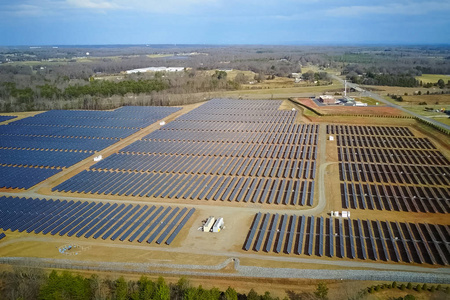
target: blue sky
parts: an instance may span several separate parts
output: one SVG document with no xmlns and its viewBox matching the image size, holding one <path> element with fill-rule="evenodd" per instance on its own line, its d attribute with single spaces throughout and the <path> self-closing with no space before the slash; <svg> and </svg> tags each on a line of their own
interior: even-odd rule
<svg viewBox="0 0 450 300">
<path fill-rule="evenodd" d="M 450 44 L 450 1 L 384 0 L 373 1 L 335 0 L 249 0 L 245 1 L 231 0 L 0 0 L 0 45 L 39 45 L 114 44 L 313 44 Z"/>
</svg>

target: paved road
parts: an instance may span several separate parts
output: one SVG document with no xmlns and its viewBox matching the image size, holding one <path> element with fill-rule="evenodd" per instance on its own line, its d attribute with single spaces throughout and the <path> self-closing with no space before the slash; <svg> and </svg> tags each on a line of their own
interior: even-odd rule
<svg viewBox="0 0 450 300">
<path fill-rule="evenodd" d="M 359 90 L 364 93 L 364 96 L 367 96 L 384 103 L 388 105 L 389 106 L 394 107 L 400 110 L 413 116 L 423 120 L 450 131 L 450 126 L 428 117 L 422 116 L 416 113 L 412 112 L 404 107 L 401 106 L 384 99 L 384 98 L 377 94 L 363 89 L 357 84 L 347 82 L 347 86 Z M 331 75 L 334 76 L 332 77 L 344 84 L 344 80 L 335 75 Z"/>
</svg>

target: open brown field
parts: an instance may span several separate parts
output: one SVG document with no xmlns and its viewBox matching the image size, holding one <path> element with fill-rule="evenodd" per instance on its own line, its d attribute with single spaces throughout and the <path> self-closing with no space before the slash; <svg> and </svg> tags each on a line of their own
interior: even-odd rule
<svg viewBox="0 0 450 300">
<path fill-rule="evenodd" d="M 163 119 L 167 125 L 152 124 L 101 150 L 103 158 L 101 169 L 93 160 L 95 153 L 28 189 L 0 189 L 0 196 L 10 196 L 68 200 L 106 205 L 149 206 L 195 209 L 193 214 L 170 245 L 133 241 L 123 241 L 80 236 L 55 235 L 5 229 L 6 237 L 0 241 L 0 258 L 32 258 L 44 268 L 53 263 L 65 268 L 72 266 L 89 266 L 100 271 L 109 269 L 110 274 L 126 274 L 131 278 L 141 272 L 175 281 L 182 275 L 188 276 L 193 284 L 201 284 L 205 287 L 217 286 L 224 289 L 229 285 L 244 293 L 253 287 L 259 293 L 269 290 L 283 298 L 289 289 L 296 293 L 313 292 L 318 281 L 311 279 L 310 271 L 331 276 L 328 285 L 338 300 L 350 297 L 348 289 L 360 289 L 373 283 L 350 280 L 352 272 L 365 272 L 356 279 L 374 278 L 369 274 L 387 270 L 386 278 L 395 278 L 395 272 L 412 272 L 412 279 L 431 274 L 444 280 L 450 276 L 445 256 L 449 254 L 439 229 L 446 240 L 450 223 L 447 216 L 448 178 L 439 171 L 447 172 L 450 149 L 448 136 L 412 119 L 402 117 L 404 113 L 389 107 L 317 107 L 309 98 L 295 101 L 259 102 L 250 107 L 246 101 L 238 102 L 243 108 L 233 106 L 233 102 L 208 102 L 184 107 Z M 115 185 L 124 184 L 122 193 L 113 193 L 106 188 L 114 181 L 91 179 L 97 189 L 105 186 L 105 192 L 92 190 L 78 191 L 62 187 L 87 174 L 131 174 Z M 383 186 L 404 189 L 412 187 L 428 195 L 431 206 L 418 199 L 399 195 L 396 199 L 387 192 L 379 197 L 380 204 L 370 208 L 369 192 L 359 191 L 359 185 L 374 186 L 373 195 Z M 365 178 L 346 168 L 345 173 L 354 173 L 343 179 L 341 163 L 354 164 L 353 158 L 342 158 L 341 151 L 372 151 L 356 162 L 374 166 L 376 153 L 396 153 L 375 164 L 389 169 L 364 169 Z M 386 243 L 388 259 L 383 259 L 381 245 L 372 250 L 365 226 L 360 228 L 356 220 L 379 220 L 383 230 L 379 239 Z M 164 169 L 140 169 L 144 163 L 123 166 L 110 160 L 114 157 L 148 159 L 154 156 L 167 161 Z M 141 196 L 132 194 L 138 187 L 152 184 L 132 179 L 148 174 L 163 176 L 161 190 Z M 199 229 L 209 216 L 223 217 L 226 225 L 219 233 L 203 232 Z M 330 211 L 350 210 L 353 227 L 349 227 L 345 218 L 333 218 L 331 236 L 336 244 L 331 247 L 327 223 L 330 218 Z M 411 226 L 416 242 L 408 241 L 405 249 L 398 232 L 389 239 L 389 230 L 398 230 L 394 222 L 399 222 L 405 236 L 407 226 Z M 299 220 L 291 252 L 286 250 L 293 215 Z M 244 250 L 257 213 L 261 213 L 261 222 L 248 250 Z M 182 169 L 192 165 L 172 162 L 191 158 L 203 166 L 201 170 Z M 225 155 L 221 147 L 247 145 L 241 152 Z M 356 141 L 357 137 L 373 141 L 371 145 L 344 145 L 342 141 Z M 65 245 L 77 245 L 77 255 L 58 251 Z M 306 114 L 303 106 L 311 106 L 325 115 Z M 341 187 L 348 185 L 349 195 L 353 184 L 358 185 L 352 196 L 345 195 Z M 344 253 L 338 254 L 341 233 L 338 228 L 343 228 Z M 188 148 L 164 150 L 177 145 L 197 146 L 193 153 Z M 324 241 L 324 255 L 318 255 L 319 241 Z M 417 246 L 424 260 L 421 264 L 413 249 Z M 267 123 L 280 125 L 278 129 L 261 128 Z M 338 141 L 329 139 L 332 124 Z M 263 151 L 274 151 L 273 158 L 262 156 Z M 271 218 L 265 228 L 262 224 L 265 215 Z M 115 219 L 104 217 L 105 223 L 115 224 Z M 361 248 L 360 229 L 367 248 Z M 260 250 L 255 250 L 260 234 L 262 243 Z M 383 170 L 392 175 L 392 179 L 383 178 Z M 345 281 L 333 273 L 342 270 Z M 273 133 L 273 140 L 263 140 L 268 133 Z M 148 150 L 160 142 L 162 149 Z M 434 168 L 432 172 L 421 171 L 425 166 Z M 419 175 L 403 168 L 412 166 Z M 274 249 L 278 244 L 284 246 L 279 253 Z M 319 232 L 322 217 L 325 232 Z M 172 222 L 161 219 L 157 226 Z M 370 258 L 371 253 L 378 253 L 379 259 Z M 424 226 L 415 224 L 430 224 L 430 233 Z M 356 255 L 352 258 L 351 247 L 355 247 Z M 431 242 L 432 233 L 439 242 Z M 305 220 L 305 228 L 301 227 L 300 219 Z M 368 180 L 370 171 L 376 179 Z M 407 252 L 412 254 L 412 260 L 408 261 Z M 359 115 L 354 117 L 326 115 Z M 139 214 L 134 211 L 127 220 Z M 401 256 L 395 259 L 395 248 Z M 280 148 L 287 145 L 292 152 Z M 374 236 L 380 234 L 369 227 Z M 202 173 L 216 166 L 215 171 Z M 369 127 L 377 133 L 368 134 Z M 314 218 L 316 227 L 309 226 Z M 143 148 L 131 148 L 143 143 Z M 356 133 L 348 130 L 367 130 Z M 304 248 L 296 248 L 301 241 Z M 227 162 L 232 167 L 226 172 Z M 198 181 L 203 176 L 212 178 Z M 308 244 L 313 251 L 308 255 Z M 401 290 L 395 296 L 405 295 Z M 303 170 L 294 175 L 293 170 Z M 126 215 L 118 213 L 119 219 Z M 337 251 L 329 253 L 330 247 Z M 386 139 L 390 144 L 381 144 Z M 419 232 L 425 235 L 423 241 Z M 374 117 L 381 115 L 394 117 Z"/>
</svg>

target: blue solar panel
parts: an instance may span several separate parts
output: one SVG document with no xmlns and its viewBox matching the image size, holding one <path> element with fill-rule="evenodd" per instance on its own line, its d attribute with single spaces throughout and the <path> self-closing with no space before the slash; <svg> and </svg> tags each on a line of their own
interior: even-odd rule
<svg viewBox="0 0 450 300">
<path fill-rule="evenodd" d="M 269 223 L 270 215 L 269 213 L 266 213 L 264 217 L 264 220 L 259 231 L 258 237 L 257 240 L 255 247 L 254 246 L 255 251 L 259 251 L 260 250 L 267 227 L 268 223 Z"/>
<path fill-rule="evenodd" d="M 248 237 L 244 247 L 244 250 L 248 251 L 250 248 L 254 238 L 256 232 L 259 225 L 259 222 L 261 217 L 261 213 L 260 212 L 255 215 L 255 218 L 252 226 Z"/>
<path fill-rule="evenodd" d="M 195 210 L 196 209 L 192 208 L 177 227 L 174 231 L 165 242 L 168 246 L 169 245 L 181 230 L 195 211 Z"/>
<path fill-rule="evenodd" d="M 285 213 L 282 217 L 282 223 L 281 228 L 278 235 L 278 239 L 275 252 L 279 253 L 280 251 L 281 253 L 282 242 L 283 244 L 283 239 L 285 234 L 287 221 L 288 219 L 288 217 Z"/>
</svg>

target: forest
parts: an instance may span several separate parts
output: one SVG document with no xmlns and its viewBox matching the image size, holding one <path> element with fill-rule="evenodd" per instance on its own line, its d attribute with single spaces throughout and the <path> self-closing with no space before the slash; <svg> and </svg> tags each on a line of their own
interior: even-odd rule
<svg viewBox="0 0 450 300">
<path fill-rule="evenodd" d="M 53 271 L 49 272 L 39 268 L 13 266 L 12 270 L 0 272 L 0 299 L 11 300 L 99 300 L 219 300 L 280 300 L 280 297 L 272 295 L 270 291 L 266 291 L 262 294 L 257 293 L 253 288 L 246 293 L 238 292 L 231 286 L 224 290 L 216 288 L 203 288 L 202 285 L 194 286 L 185 276 L 172 283 L 168 282 L 161 276 L 153 280 L 143 275 L 137 280 L 128 280 L 121 276 L 112 278 L 111 276 L 101 277 L 94 273 L 84 276 L 68 271 Z M 345 291 L 346 296 L 349 300 L 366 299 L 372 294 L 384 293 L 381 295 L 404 295 L 404 296 L 388 298 L 395 300 L 406 300 L 423 299 L 420 294 L 427 299 L 447 299 L 450 292 L 450 286 L 438 284 L 426 284 L 398 283 L 394 281 L 390 283 L 377 283 L 371 286 L 366 286 L 362 283 L 360 288 L 352 291 Z M 300 292 L 287 289 L 282 300 L 320 300 L 333 299 L 337 297 L 324 281 L 318 281 L 317 285 L 313 285 L 314 290 L 310 292 Z"/>
<path fill-rule="evenodd" d="M 353 82 L 368 85 L 381 85 L 415 87 L 422 84 L 414 78 L 426 73 L 450 75 L 450 46 L 403 46 L 399 47 L 363 46 L 243 46 L 186 45 L 182 46 L 162 45 L 131 45 L 129 46 L 53 47 L 0 47 L 0 111 L 7 112 L 58 109 L 109 109 L 124 105 L 180 105 L 203 101 L 208 98 L 208 93 L 242 89 L 241 85 L 253 82 L 270 81 L 277 77 L 290 77 L 294 74 L 301 74 L 304 80 L 315 81 L 322 80 L 329 81 L 328 71 L 339 72 Z M 185 71 L 177 72 L 162 72 L 126 74 L 127 70 L 149 67 L 182 67 Z M 235 70 L 243 72 L 232 78 L 227 78 L 227 70 Z M 318 71 L 305 70 L 312 66 Z M 243 73 L 252 72 L 250 77 Z M 443 88 L 449 85 L 446 81 Z"/>
<path fill-rule="evenodd" d="M 35 299 L 44 300 L 86 300 L 91 299 L 144 300 L 148 299 L 157 300 L 252 300 L 280 300 L 278 296 L 274 298 L 268 290 L 263 294 L 259 294 L 252 289 L 246 294 L 238 293 L 232 286 L 223 291 L 217 288 L 206 289 L 201 286 L 193 286 L 188 279 L 182 277 L 175 283 L 167 283 L 163 277 L 159 277 L 155 282 L 142 275 L 138 280 L 127 280 L 122 276 L 115 278 L 101 278 L 96 274 L 86 277 L 66 271 L 58 272 L 54 270 L 48 273 L 41 269 L 21 267 L 14 267 L 12 271 L 5 271 L 0 274 L 0 299 L 14 300 L 21 299 L 31 300 Z M 327 298 L 328 288 L 325 283 L 319 283 L 315 293 L 303 293 L 310 299 L 323 299 Z M 297 293 L 291 292 L 292 297 Z"/>
</svg>

